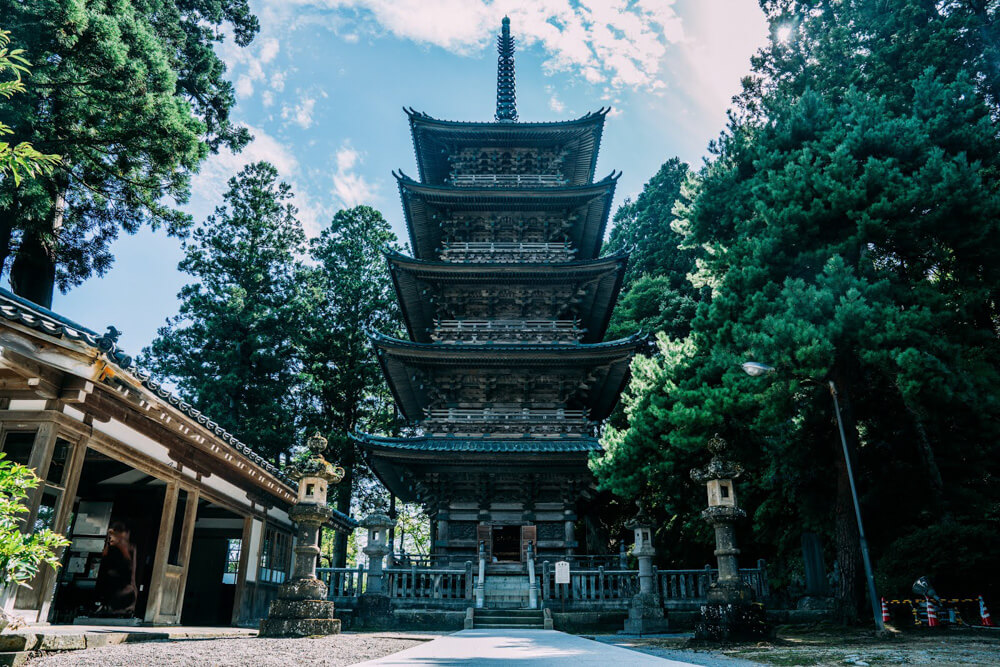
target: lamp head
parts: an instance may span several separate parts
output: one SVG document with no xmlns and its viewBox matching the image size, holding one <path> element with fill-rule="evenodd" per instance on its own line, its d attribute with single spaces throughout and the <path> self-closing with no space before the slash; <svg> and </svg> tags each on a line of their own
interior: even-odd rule
<svg viewBox="0 0 1000 667">
<path fill-rule="evenodd" d="M 740 365 L 744 372 L 753 377 L 759 377 L 777 370 L 773 367 L 763 363 L 754 361 L 746 361 Z"/>
</svg>

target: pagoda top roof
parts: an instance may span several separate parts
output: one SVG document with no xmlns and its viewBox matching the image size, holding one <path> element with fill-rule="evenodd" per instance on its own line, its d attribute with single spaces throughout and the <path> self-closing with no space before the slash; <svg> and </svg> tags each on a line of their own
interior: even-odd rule
<svg viewBox="0 0 1000 667">
<path fill-rule="evenodd" d="M 560 146 L 569 153 L 565 165 L 564 174 L 571 183 L 579 185 L 590 182 L 594 177 L 604 121 L 611 108 L 607 107 L 572 120 L 540 122 L 478 122 L 441 120 L 410 108 L 403 108 L 409 118 L 415 153 L 421 180 L 426 183 L 443 183 L 450 173 L 449 153 L 466 148 L 506 147 L 513 148 L 547 147 Z"/>
<path fill-rule="evenodd" d="M 436 254 L 441 245 L 441 231 L 434 209 L 448 209 L 466 212 L 495 212 L 507 214 L 520 211 L 581 211 L 580 219 L 574 226 L 571 237 L 581 259 L 595 258 L 599 253 L 610 212 L 615 189 L 622 172 L 613 172 L 600 181 L 581 186 L 524 188 L 458 188 L 441 185 L 429 185 L 418 182 L 401 172 L 393 172 L 398 182 L 412 248 L 416 257 L 423 259 L 436 258 Z"/>
<path fill-rule="evenodd" d="M 587 329 L 582 342 L 595 343 L 602 339 L 620 289 L 629 255 L 623 252 L 597 259 L 554 264 L 458 263 L 415 259 L 391 250 L 385 252 L 410 338 L 418 342 L 431 342 L 427 331 L 433 326 L 436 315 L 434 306 L 423 293 L 422 283 L 437 286 L 446 284 L 474 286 L 478 288 L 511 284 L 543 284 L 555 285 L 585 282 L 589 284 L 578 310 L 582 326 Z"/>
</svg>

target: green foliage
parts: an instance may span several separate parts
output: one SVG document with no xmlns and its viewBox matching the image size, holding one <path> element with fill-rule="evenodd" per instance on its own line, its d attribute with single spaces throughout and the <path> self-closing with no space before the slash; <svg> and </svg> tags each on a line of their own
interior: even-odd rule
<svg viewBox="0 0 1000 667">
<path fill-rule="evenodd" d="M 707 297 L 707 290 L 694 287 L 686 277 L 695 271 L 696 250 L 682 245 L 683 238 L 676 228 L 678 211 L 682 209 L 689 193 L 685 183 L 689 176 L 689 167 L 677 158 L 670 158 L 646 185 L 635 201 L 626 201 L 615 214 L 613 227 L 604 248 L 604 252 L 629 252 L 630 256 L 621 295 L 611 319 L 606 338 L 615 339 L 630 335 L 639 330 L 649 333 L 665 331 L 672 337 L 683 337 L 688 334 L 697 303 Z"/>
<path fill-rule="evenodd" d="M 774 41 L 757 56 L 725 133 L 712 145 L 713 157 L 697 175 L 697 193 L 672 227 L 684 234 L 683 247 L 699 248 L 693 279 L 712 288 L 711 299 L 700 302 L 687 339 L 661 337 L 659 359 L 638 360 L 627 406 L 628 430 L 609 429 L 605 439 L 608 455 L 594 466 L 604 486 L 622 494 L 649 493 L 676 525 L 696 536 L 702 492 L 686 480 L 689 467 L 704 461 L 703 444 L 716 431 L 726 437 L 750 473 L 740 484 L 742 502 L 753 514 L 753 540 L 744 552 L 776 560 L 779 579 L 795 569 L 800 531 L 813 530 L 829 536 L 842 577 L 838 595 L 848 608 L 857 603 L 857 542 L 826 381 L 837 382 L 849 444 L 854 451 L 866 524 L 876 559 L 927 525 L 997 527 L 1000 403 L 995 388 L 1000 380 L 1000 153 L 995 32 L 999 8 L 970 2 L 936 3 L 909 0 L 892 5 L 861 0 L 842 2 L 764 2 L 773 28 L 794 27 L 789 42 Z M 746 378 L 737 365 L 748 358 L 769 362 L 780 371 L 766 378 Z M 900 555 L 893 568 L 915 578 L 923 564 Z M 957 551 L 951 556 L 953 567 L 965 567 Z"/>
<path fill-rule="evenodd" d="M 222 206 L 192 233 L 179 268 L 196 279 L 180 291 L 180 313 L 159 330 L 157 339 L 143 352 L 143 362 L 155 373 L 176 382 L 181 396 L 256 450 L 271 458 L 292 448 L 297 430 L 295 396 L 298 385 L 298 357 L 309 300 L 298 285 L 299 273 L 305 271 L 298 259 L 305 251 L 305 236 L 295 214 L 290 186 L 278 180 L 277 170 L 265 161 L 249 165 L 230 181 Z"/>
<path fill-rule="evenodd" d="M 30 89 L 5 103 L 5 117 L 15 130 L 15 142 L 28 141 L 41 153 L 58 153 L 63 158 L 50 175 L 38 175 L 15 190 L 12 182 L 0 183 L 0 269 L 9 270 L 14 291 L 47 306 L 55 283 L 65 291 L 95 273 L 104 274 L 113 261 L 109 246 L 122 230 L 133 234 L 143 225 L 165 225 L 170 234 L 184 235 L 192 222 L 170 204 L 188 199 L 190 178 L 209 151 L 225 146 L 238 150 L 250 139 L 246 129 L 231 122 L 228 115 L 235 101 L 232 84 L 224 77 L 225 66 L 212 49 L 224 38 L 223 24 L 232 32 L 238 45 L 247 45 L 258 30 L 257 19 L 249 12 L 247 0 L 45 0 L 38 2 L 0 0 L 0 11 L 17 44 L 31 54 L 34 64 Z"/>
<path fill-rule="evenodd" d="M 302 418 L 310 432 L 317 429 L 329 440 L 328 459 L 346 470 L 346 478 L 335 488 L 337 508 L 344 513 L 352 510 L 352 499 L 365 510 L 381 504 L 383 499 L 373 477 L 361 460 L 351 432 L 387 433 L 394 428 L 395 418 L 393 405 L 369 337 L 370 332 L 394 333 L 401 329 L 398 308 L 383 251 L 396 246 L 396 237 L 380 212 L 366 205 L 336 212 L 329 227 L 309 243 L 313 265 L 302 270 L 299 279 L 304 291 L 302 340 Z M 334 561 L 341 567 L 346 556 L 346 542 L 341 538 Z"/>
<path fill-rule="evenodd" d="M 54 569 L 60 566 L 57 551 L 69 544 L 68 540 L 47 528 L 22 534 L 20 526 L 22 517 L 28 510 L 24 503 L 28 496 L 28 491 L 37 487 L 40 481 L 33 471 L 24 465 L 5 460 L 5 455 L 0 452 L 0 581 L 4 584 L 26 585 L 36 576 L 42 564 L 47 564 Z"/>
<path fill-rule="evenodd" d="M 15 186 L 19 185 L 24 177 L 32 178 L 38 175 L 50 174 L 60 159 L 58 155 L 42 153 L 34 148 L 30 142 L 24 141 L 12 145 L 8 142 L 0 141 L 0 183 L 7 175 L 13 178 Z M 10 99 L 14 94 L 26 92 L 22 77 L 29 73 L 29 61 L 23 57 L 24 49 L 10 49 L 10 32 L 0 29 L 0 78 L 8 72 L 15 78 L 7 80 L 0 80 L 0 97 Z M 15 131 L 0 121 L 0 136 L 13 135 Z"/>
</svg>

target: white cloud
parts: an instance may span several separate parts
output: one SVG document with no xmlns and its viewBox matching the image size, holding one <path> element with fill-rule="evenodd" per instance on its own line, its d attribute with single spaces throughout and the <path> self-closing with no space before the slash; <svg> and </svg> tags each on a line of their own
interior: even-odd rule
<svg viewBox="0 0 1000 667">
<path fill-rule="evenodd" d="M 549 95 L 549 108 L 556 113 L 563 113 L 566 109 L 565 103 L 560 100 L 555 92 L 553 86 L 546 86 L 545 90 Z"/>
<path fill-rule="evenodd" d="M 356 173 L 355 168 L 362 162 L 362 155 L 355 149 L 345 143 L 338 150 L 335 156 L 337 168 L 333 176 L 333 193 L 343 207 L 352 207 L 362 204 L 371 204 L 376 194 L 377 188 L 361 175 Z"/>
<path fill-rule="evenodd" d="M 356 42 L 360 31 L 375 35 L 387 33 L 399 38 L 440 47 L 460 55 L 479 54 L 493 45 L 500 21 L 505 14 L 510 16 L 514 37 L 524 46 L 539 45 L 549 56 L 543 65 L 548 72 L 574 72 L 591 83 L 606 83 L 613 87 L 653 88 L 659 79 L 661 66 L 669 45 L 686 40 L 681 20 L 673 9 L 673 0 L 268 0 L 273 11 L 295 5 L 298 16 L 311 13 L 325 18 L 332 29 L 343 34 L 346 41 Z"/>
<path fill-rule="evenodd" d="M 298 217 L 309 237 L 317 236 L 324 221 L 329 219 L 329 212 L 311 198 L 301 183 L 302 173 L 300 163 L 288 146 L 258 127 L 246 125 L 254 138 L 240 153 L 233 153 L 225 149 L 211 156 L 203 163 L 199 172 L 192 181 L 192 197 L 189 205 L 184 208 L 198 220 L 203 219 L 222 203 L 222 195 L 228 188 L 228 181 L 247 165 L 259 161 L 268 161 L 278 169 L 280 179 L 290 184 L 295 195 L 294 204 L 299 210 Z"/>
<path fill-rule="evenodd" d="M 269 88 L 279 91 L 284 87 L 285 72 L 276 69 L 274 63 L 280 51 L 280 41 L 274 36 L 260 36 L 246 47 L 239 47 L 231 40 L 227 40 L 217 47 L 217 51 L 226 64 L 230 73 L 237 73 L 235 87 L 239 98 L 250 98 L 257 87 L 264 89 Z"/>
<path fill-rule="evenodd" d="M 281 114 L 282 119 L 293 122 L 302 128 L 307 129 L 313 125 L 313 114 L 315 107 L 316 99 L 311 97 L 305 97 L 296 105 L 286 105 L 282 107 Z"/>
</svg>

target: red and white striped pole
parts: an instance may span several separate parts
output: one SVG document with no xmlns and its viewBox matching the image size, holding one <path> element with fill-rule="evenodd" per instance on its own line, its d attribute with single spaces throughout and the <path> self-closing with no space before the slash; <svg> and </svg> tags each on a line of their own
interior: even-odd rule
<svg viewBox="0 0 1000 667">
<path fill-rule="evenodd" d="M 883 623 L 891 623 L 891 617 L 886 600 L 883 596 L 881 599 L 881 607 L 882 617 Z"/>
<path fill-rule="evenodd" d="M 978 598 L 979 602 L 981 621 L 982 625 L 988 627 L 993 627 L 994 625 L 989 611 L 986 605 L 982 596 L 980 595 Z"/>
<path fill-rule="evenodd" d="M 932 602 L 929 597 L 925 596 L 926 604 L 926 612 L 928 627 L 938 627 L 938 622 L 937 618 L 936 611 Z"/>
</svg>

